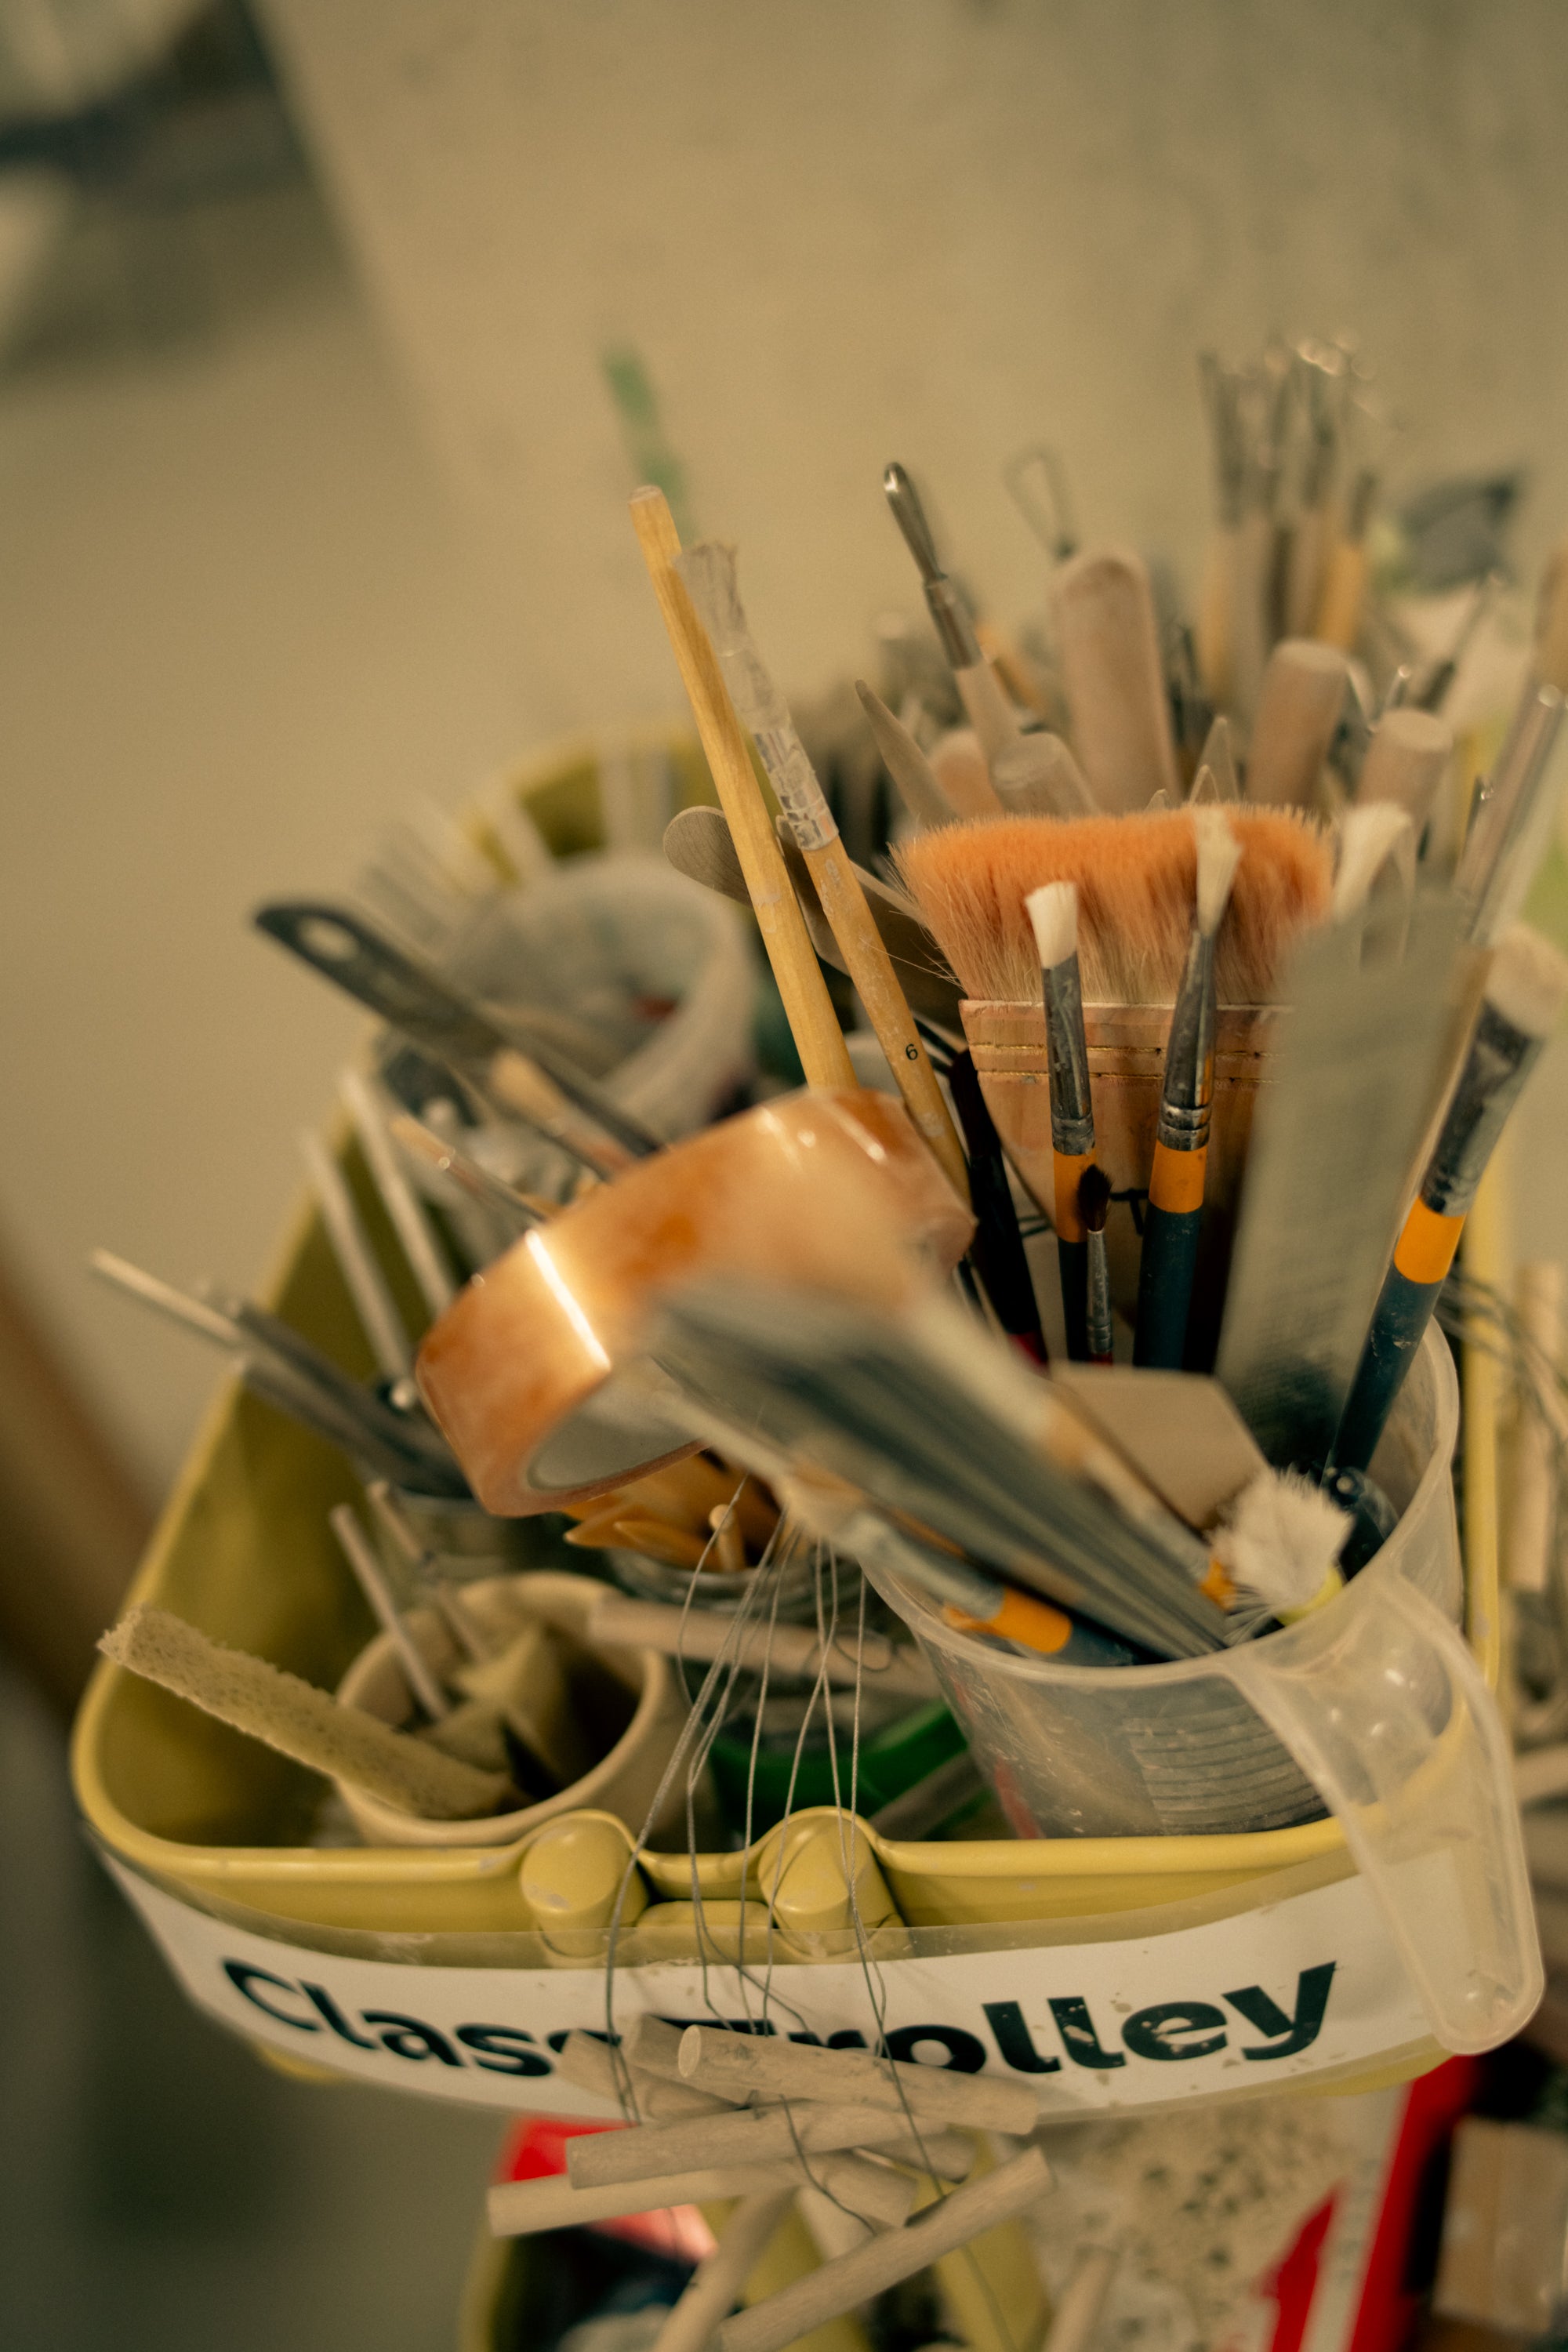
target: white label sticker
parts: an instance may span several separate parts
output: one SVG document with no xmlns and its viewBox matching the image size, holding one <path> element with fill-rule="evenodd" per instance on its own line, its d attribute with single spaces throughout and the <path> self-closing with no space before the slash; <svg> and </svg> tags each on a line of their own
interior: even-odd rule
<svg viewBox="0 0 1568 2352">
<path fill-rule="evenodd" d="M 1424 2017 L 1363 1881 L 1354 1876 L 1227 1919 L 1147 1938 L 887 1961 L 879 1966 L 889 2047 L 895 2057 L 1029 2080 L 1047 2113 L 1138 2108 L 1377 2063 L 1426 2038 Z M 188 1906 L 110 1860 L 109 1864 L 193 2000 L 247 2038 L 369 2081 L 472 2104 L 602 2116 L 607 2106 L 558 2076 L 554 2055 L 568 2031 L 605 2029 L 602 1970 L 421 1966 L 342 1957 L 238 1930 Z M 877 2033 L 860 1967 L 838 1961 L 774 1969 L 771 2030 L 847 2047 L 874 2047 Z M 759 2015 L 759 1999 L 731 1968 L 680 1963 L 616 1969 L 616 2028 L 645 2010 L 674 2021 L 742 2023 Z"/>
</svg>

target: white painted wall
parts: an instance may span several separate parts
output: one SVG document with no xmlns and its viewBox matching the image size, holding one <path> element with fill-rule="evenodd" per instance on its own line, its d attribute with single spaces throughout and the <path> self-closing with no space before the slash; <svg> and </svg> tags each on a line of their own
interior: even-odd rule
<svg viewBox="0 0 1568 2352">
<path fill-rule="evenodd" d="M 264 0 L 320 160 L 451 471 L 488 532 L 531 700 L 548 727 L 668 703 L 672 680 L 623 511 L 629 477 L 596 362 L 606 341 L 635 342 L 649 362 L 705 528 L 741 541 L 754 619 L 796 685 L 824 681 L 856 654 L 879 604 L 910 600 L 910 573 L 877 493 L 881 463 L 900 455 L 937 488 L 953 550 L 995 611 L 1016 616 L 1037 599 L 1038 564 L 998 481 L 1006 456 L 1045 434 L 1068 454 L 1086 529 L 1166 549 L 1194 577 L 1206 496 L 1193 352 L 1206 341 L 1239 353 L 1276 323 L 1293 332 L 1353 331 L 1408 429 L 1401 472 L 1528 458 L 1537 483 L 1527 553 L 1568 520 L 1568 312 L 1561 285 L 1568 218 L 1568 13 L 1558 0 Z"/>
</svg>

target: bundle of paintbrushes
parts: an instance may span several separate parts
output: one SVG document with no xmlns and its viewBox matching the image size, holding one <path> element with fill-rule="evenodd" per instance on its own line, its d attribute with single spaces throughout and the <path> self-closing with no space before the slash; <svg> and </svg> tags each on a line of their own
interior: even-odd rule
<svg viewBox="0 0 1568 2352">
<path fill-rule="evenodd" d="M 1441 719 L 1394 698 L 1369 727 L 1349 655 L 1365 480 L 1346 499 L 1344 369 L 1311 353 L 1243 383 L 1210 372 L 1236 509 L 1199 631 L 1205 677 L 1230 705 L 1193 743 L 1143 565 L 1118 549 L 1066 551 L 1050 583 L 1058 696 L 1036 696 L 946 572 L 910 477 L 890 466 L 882 488 L 919 569 L 956 712 L 969 722 L 925 754 L 918 662 L 898 716 L 865 686 L 858 699 L 903 810 L 892 880 L 858 864 L 742 604 L 734 550 L 710 541 L 683 551 L 660 493 L 638 492 L 632 516 L 719 799 L 669 824 L 668 863 L 754 914 L 805 1086 L 718 1119 L 653 1120 L 616 1086 L 615 1006 L 542 1002 L 544 983 L 474 950 L 429 924 L 419 947 L 336 901 L 268 907 L 260 926 L 379 1015 L 401 1044 L 347 1097 L 365 1169 L 431 1320 L 409 1381 L 410 1339 L 333 1161 L 310 1152 L 326 1227 L 384 1379 L 379 1391 L 351 1381 L 252 1307 L 132 1286 L 241 1354 L 249 1381 L 331 1434 L 389 1487 L 507 1519 L 566 1518 L 583 1568 L 602 1559 L 652 1607 L 640 1636 L 653 1653 L 723 1664 L 723 1697 L 752 1724 L 746 1822 L 773 1668 L 822 1706 L 886 1634 L 852 1581 L 853 1641 L 823 1617 L 823 1560 L 862 1570 L 927 1652 L 895 1667 L 913 1696 L 935 1675 L 973 1734 L 985 1660 L 1067 1674 L 1204 1661 L 1326 1604 L 1382 1546 L 1419 1489 L 1436 1426 L 1433 1365 L 1407 1385 L 1489 1154 L 1568 992 L 1568 964 L 1517 919 L 1556 803 L 1568 567 L 1556 572 L 1511 731 L 1479 793 L 1454 872 L 1423 853 L 1453 748 Z M 547 1190 L 500 1171 L 492 1139 L 510 1129 L 558 1156 Z M 1267 1735 L 1282 1775 L 1258 1825 L 1310 1811 L 1315 1795 Z M 1166 1777 L 1155 1826 L 1187 1826 L 1203 1802 Z M 1184 1684 L 1210 1735 L 1241 1702 Z M 1183 1741 L 1150 1701 L 1130 1740 Z"/>
</svg>

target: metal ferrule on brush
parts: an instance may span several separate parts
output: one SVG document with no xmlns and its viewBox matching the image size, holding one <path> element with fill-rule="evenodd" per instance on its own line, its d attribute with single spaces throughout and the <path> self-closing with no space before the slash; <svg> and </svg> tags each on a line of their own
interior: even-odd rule
<svg viewBox="0 0 1568 2352">
<path fill-rule="evenodd" d="M 1420 1192 L 1426 1207 L 1439 1216 L 1467 1215 L 1489 1160 L 1544 1041 L 1514 1026 L 1487 1000 Z"/>
<path fill-rule="evenodd" d="M 1047 1032 L 1053 1151 L 1063 1156 L 1090 1154 L 1096 1146 L 1079 959 L 1076 953 L 1041 971 Z"/>
<path fill-rule="evenodd" d="M 1157 1135 L 1160 1144 L 1168 1150 L 1187 1152 L 1203 1150 L 1208 1143 L 1211 1120 L 1216 1021 L 1215 975 L 1215 937 L 1194 933 L 1189 941 L 1185 964 L 1173 1013 L 1165 1056 Z"/>
</svg>

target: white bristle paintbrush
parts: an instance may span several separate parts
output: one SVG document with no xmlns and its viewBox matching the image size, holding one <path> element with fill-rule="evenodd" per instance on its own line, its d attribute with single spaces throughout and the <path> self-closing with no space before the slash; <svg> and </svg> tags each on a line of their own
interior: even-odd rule
<svg viewBox="0 0 1568 2352">
<path fill-rule="evenodd" d="M 1089 1360 L 1088 1318 L 1089 1258 L 1088 1235 L 1079 1209 L 1080 1184 L 1094 1160 L 1095 1133 L 1078 951 L 1078 891 L 1072 883 L 1054 883 L 1032 893 L 1026 903 L 1036 945 L 1047 1032 L 1054 1187 L 1054 1217 L 1068 1357 L 1077 1361 Z"/>
<path fill-rule="evenodd" d="M 1192 811 L 1068 820 L 1021 818 L 952 825 L 903 842 L 895 853 L 898 870 L 971 1000 L 1017 1003 L 1034 1000 L 1037 950 L 1025 905 L 1031 893 L 1053 883 L 1073 883 L 1078 892 L 1078 944 L 1086 1001 L 1091 1003 L 1173 1003 L 1184 969 L 1195 887 L 1196 843 Z M 1294 811 L 1253 811 L 1243 805 L 1226 808 L 1240 848 L 1228 915 L 1215 950 L 1215 995 L 1220 1005 L 1260 1005 L 1274 997 L 1280 967 L 1304 933 L 1325 920 L 1331 906 L 1332 858 L 1329 841 L 1315 823 Z"/>
<path fill-rule="evenodd" d="M 1227 1615 L 1237 1638 L 1241 1639 L 1265 1617 L 1289 1623 L 1333 1598 L 1344 1583 L 1338 1561 L 1353 1521 L 1318 1485 L 1299 1472 L 1269 1468 L 1250 1481 L 1227 1507 L 1223 1522 L 1211 1535 L 1211 1549 L 1229 1574 L 1237 1594 Z"/>
<path fill-rule="evenodd" d="M 1355 805 L 1346 812 L 1340 824 L 1339 856 L 1331 908 L 1331 920 L 1339 924 L 1349 920 L 1384 892 L 1407 910 L 1415 888 L 1416 836 L 1409 812 L 1391 800 Z"/>
<path fill-rule="evenodd" d="M 1242 850 L 1229 812 L 1215 804 L 1193 812 L 1196 853 L 1194 913 L 1185 964 L 1168 1034 L 1142 1254 L 1133 1359 L 1137 1365 L 1180 1370 L 1184 1362 L 1201 1224 L 1212 1110 L 1217 1009 L 1215 979 L 1216 937 L 1229 904 Z"/>
</svg>

